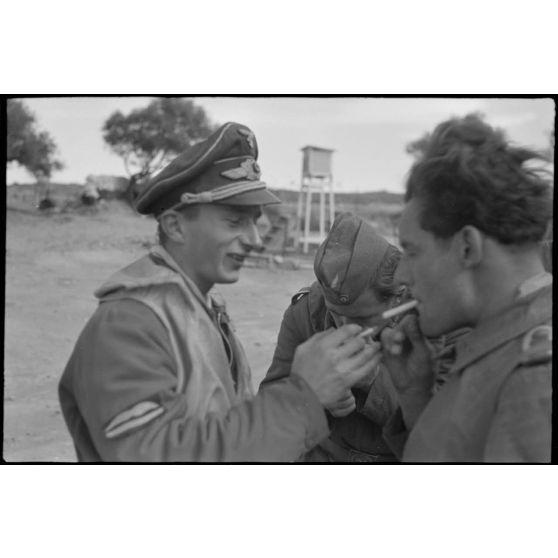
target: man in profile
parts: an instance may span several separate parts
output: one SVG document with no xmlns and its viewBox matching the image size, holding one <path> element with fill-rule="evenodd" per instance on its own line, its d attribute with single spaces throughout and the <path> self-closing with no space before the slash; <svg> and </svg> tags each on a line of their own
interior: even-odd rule
<svg viewBox="0 0 558 558">
<path fill-rule="evenodd" d="M 382 333 L 385 359 L 398 394 L 400 409 L 384 429 L 388 441 L 405 462 L 549 462 L 551 457 L 552 334 L 552 275 L 544 269 L 541 244 L 552 216 L 551 178 L 532 163 L 543 158 L 535 151 L 510 144 L 502 132 L 489 126 L 477 114 L 445 121 L 435 129 L 409 175 L 399 233 L 403 254 L 396 275 L 418 302 L 418 316 L 407 316 L 394 328 Z M 441 388 L 435 389 L 431 358 L 423 339 L 465 327 L 473 330 L 456 344 L 456 360 Z"/>
</svg>

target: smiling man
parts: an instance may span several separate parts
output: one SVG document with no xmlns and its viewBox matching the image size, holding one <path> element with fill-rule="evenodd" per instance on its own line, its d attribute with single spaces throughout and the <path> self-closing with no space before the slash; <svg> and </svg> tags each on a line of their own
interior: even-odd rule
<svg viewBox="0 0 558 558">
<path fill-rule="evenodd" d="M 396 328 L 382 332 L 382 339 L 391 376 L 398 393 L 401 409 L 384 430 L 392 445 L 406 462 L 548 462 L 551 457 L 552 335 L 552 275 L 544 270 L 541 245 L 552 216 L 551 180 L 541 165 L 534 164 L 540 155 L 532 150 L 509 144 L 501 131 L 489 127 L 477 114 L 441 123 L 433 132 L 420 159 L 413 165 L 407 182 L 406 205 L 400 223 L 399 233 L 403 254 L 395 279 L 408 286 L 418 305 L 418 316 L 406 316 Z M 435 389 L 432 364 L 423 336 L 434 337 L 459 328 L 472 328 L 471 333 L 456 344 L 456 359 L 442 387 Z"/>
<path fill-rule="evenodd" d="M 236 282 L 249 251 L 262 245 L 256 225 L 262 205 L 279 202 L 260 179 L 257 144 L 253 133 L 245 126 L 228 122 L 207 139 L 184 152 L 144 185 L 136 201 L 137 212 L 155 216 L 158 220 L 160 244 L 147 255 L 115 274 L 96 291 L 100 304 L 78 340 L 60 382 L 59 393 L 62 410 L 80 461 L 169 461 L 196 462 L 293 461 L 329 434 L 325 411 L 377 365 L 381 354 L 358 337 L 361 327 L 353 324 L 312 338 L 296 350 L 292 375 L 255 395 L 252 390 L 249 365 L 223 305 L 211 292 L 215 284 Z"/>
</svg>

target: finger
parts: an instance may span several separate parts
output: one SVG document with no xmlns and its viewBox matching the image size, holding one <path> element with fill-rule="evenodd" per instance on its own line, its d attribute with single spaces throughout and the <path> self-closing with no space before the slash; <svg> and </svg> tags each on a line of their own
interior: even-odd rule
<svg viewBox="0 0 558 558">
<path fill-rule="evenodd" d="M 380 341 L 383 349 L 388 356 L 390 355 L 397 356 L 401 354 L 403 349 L 403 344 L 407 334 L 400 330 L 399 325 L 394 328 L 386 328 L 381 332 Z"/>
<path fill-rule="evenodd" d="M 360 337 L 356 337 L 336 349 L 336 354 L 339 359 L 345 359 L 360 354 L 364 348 L 368 348 L 370 356 L 381 351 L 382 347 L 381 343 L 372 341 L 367 341 Z"/>
<path fill-rule="evenodd" d="M 356 409 L 356 401 L 352 394 L 350 399 L 341 403 L 341 402 L 335 404 L 329 409 L 328 409 L 333 416 L 339 417 L 348 415 Z"/>
<path fill-rule="evenodd" d="M 350 367 L 344 375 L 345 381 L 351 386 L 363 379 L 373 371 L 379 364 L 382 359 L 382 353 L 371 354 L 369 353 L 363 363 L 360 354 L 358 357 L 354 357 Z"/>
<path fill-rule="evenodd" d="M 331 415 L 338 418 L 344 417 L 350 414 L 356 410 L 356 402 L 352 402 L 354 403 L 352 405 L 342 409 L 336 409 L 330 412 Z"/>
<path fill-rule="evenodd" d="M 371 341 L 366 343 L 367 347 L 373 350 L 374 354 L 381 351 L 382 349 L 382 344 L 378 341 Z"/>
<path fill-rule="evenodd" d="M 430 350 L 427 342 L 420 328 L 418 317 L 415 314 L 406 316 L 400 325 L 405 338 L 400 344 L 402 352 L 409 351 L 418 351 L 417 354 L 430 354 Z"/>
<path fill-rule="evenodd" d="M 403 345 L 399 343 L 393 343 L 388 350 L 389 355 L 394 356 L 400 356 L 403 352 Z"/>
<path fill-rule="evenodd" d="M 362 331 L 362 327 L 357 324 L 346 324 L 334 330 L 327 330 L 331 332 L 321 340 L 323 342 L 327 342 L 328 345 L 334 347 L 338 346 L 346 342 L 357 335 Z"/>
<path fill-rule="evenodd" d="M 403 341 L 405 337 L 405 333 L 401 330 L 399 325 L 396 326 L 384 328 L 381 333 L 379 339 L 383 346 L 389 346 L 394 343 L 398 343 Z"/>
<path fill-rule="evenodd" d="M 354 397 L 350 390 L 346 390 L 348 391 L 336 402 L 334 406 L 344 406 L 350 404 L 354 399 Z"/>
<path fill-rule="evenodd" d="M 354 408 L 356 404 L 354 398 L 352 398 L 352 399 L 342 403 L 334 403 L 328 410 L 333 413 L 337 411 L 347 410 L 352 409 Z"/>
<path fill-rule="evenodd" d="M 406 336 L 414 345 L 418 343 L 422 343 L 424 341 L 424 337 L 420 329 L 417 314 L 409 314 L 403 318 L 399 324 L 399 329 L 403 331 Z"/>
<path fill-rule="evenodd" d="M 362 338 L 358 337 L 354 337 L 343 344 L 339 346 L 335 349 L 335 353 L 338 358 L 341 359 L 347 358 L 360 353 L 367 345 L 366 341 Z"/>
<path fill-rule="evenodd" d="M 362 353 L 344 360 L 337 365 L 339 374 L 347 387 L 352 387 L 354 384 L 362 379 L 362 375 L 372 371 L 375 362 L 379 362 L 381 358 L 380 354 L 374 356 L 370 350 L 364 349 Z"/>
</svg>

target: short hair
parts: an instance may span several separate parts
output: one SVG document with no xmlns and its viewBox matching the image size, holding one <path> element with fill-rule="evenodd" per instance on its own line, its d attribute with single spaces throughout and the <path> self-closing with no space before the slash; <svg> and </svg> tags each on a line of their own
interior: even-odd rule
<svg viewBox="0 0 558 558">
<path fill-rule="evenodd" d="M 198 218 L 200 211 L 199 205 L 189 205 L 175 210 L 188 218 L 194 219 Z M 157 239 L 159 244 L 164 247 L 168 241 L 168 237 L 163 228 L 160 221 L 160 215 L 157 221 Z"/>
<path fill-rule="evenodd" d="M 158 219 L 157 224 L 157 229 L 156 234 L 159 245 L 165 247 L 166 244 L 168 240 L 168 236 L 167 235 L 164 231 L 160 221 Z"/>
<path fill-rule="evenodd" d="M 396 295 L 399 289 L 394 280 L 395 272 L 401 258 L 401 252 L 394 246 L 390 244 L 387 249 L 380 264 L 373 274 L 369 284 L 372 289 L 381 301 L 385 301 L 390 299 Z"/>
<path fill-rule="evenodd" d="M 493 128 L 483 121 L 482 115 L 476 113 L 460 118 L 453 118 L 438 125 L 431 135 L 427 136 L 407 179 L 405 202 L 417 197 L 422 203 L 420 222 L 421 227 L 439 237 L 448 238 L 467 225 L 473 225 L 486 234 L 507 245 L 541 241 L 552 216 L 552 198 L 551 175 L 544 167 L 545 156 L 541 152 L 510 144 L 501 129 Z M 524 164 L 536 159 L 543 163 L 536 166 Z"/>
</svg>

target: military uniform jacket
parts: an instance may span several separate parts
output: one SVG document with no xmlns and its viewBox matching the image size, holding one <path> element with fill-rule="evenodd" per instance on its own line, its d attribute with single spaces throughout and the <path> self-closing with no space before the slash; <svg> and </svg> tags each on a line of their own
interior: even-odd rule
<svg viewBox="0 0 558 558">
<path fill-rule="evenodd" d="M 329 438 L 304 457 L 305 461 L 377 462 L 382 461 L 396 461 L 394 454 L 382 437 L 382 426 L 397 408 L 396 395 L 387 371 L 381 367 L 369 391 L 354 390 L 358 410 L 345 417 L 336 418 L 327 414 L 332 431 Z M 261 387 L 271 386 L 277 379 L 288 377 L 296 348 L 317 332 L 323 331 L 334 324 L 330 321 L 320 285 L 316 282 L 309 288 L 303 289 L 293 297 L 292 303 L 284 314 L 272 362 Z"/>
<path fill-rule="evenodd" d="M 288 378 L 261 394 L 253 395 L 249 367 L 244 352 L 227 319 L 223 307 L 203 295 L 163 248 L 157 247 L 148 255 L 117 273 L 95 293 L 101 302 L 79 338 L 61 379 L 59 390 L 60 403 L 80 461 L 182 461 L 186 462 L 255 461 L 293 461 L 329 433 L 324 409 L 308 385 L 299 377 Z"/>
<path fill-rule="evenodd" d="M 549 462 L 551 457 L 552 340 L 552 276 L 546 273 L 525 283 L 515 303 L 499 314 L 478 325 L 471 333 L 457 344 L 457 358 L 444 384 L 429 402 L 410 433 L 406 433 L 400 412 L 385 426 L 386 437 L 398 452 L 404 446 L 402 458 L 406 462 Z"/>
</svg>

